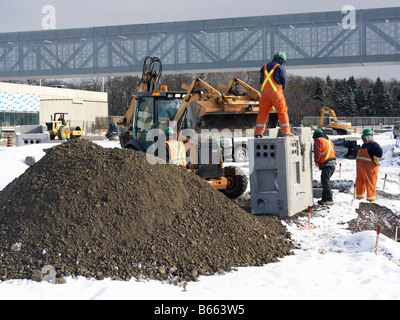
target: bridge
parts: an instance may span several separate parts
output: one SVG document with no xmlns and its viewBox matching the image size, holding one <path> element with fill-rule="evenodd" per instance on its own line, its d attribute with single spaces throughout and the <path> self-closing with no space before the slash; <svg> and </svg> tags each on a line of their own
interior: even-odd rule
<svg viewBox="0 0 400 320">
<path fill-rule="evenodd" d="M 90 28 L 4 33 L 0 34 L 0 81 L 17 79 L 127 75 L 141 73 L 145 56 L 159 56 L 163 63 L 163 72 L 169 73 L 206 72 L 244 70 L 257 70 L 278 51 L 285 51 L 288 57 L 287 68 L 357 65 L 384 64 L 400 64 L 400 7 L 390 8 L 354 10 L 355 25 L 351 27 L 343 24 L 346 14 L 339 11 L 236 18 L 99 27 Z"/>
</svg>

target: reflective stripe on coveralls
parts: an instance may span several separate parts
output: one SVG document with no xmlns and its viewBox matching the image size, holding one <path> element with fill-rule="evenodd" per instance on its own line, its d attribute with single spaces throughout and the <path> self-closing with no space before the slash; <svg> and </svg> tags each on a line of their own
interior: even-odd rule
<svg viewBox="0 0 400 320">
<path fill-rule="evenodd" d="M 186 166 L 186 152 L 184 144 L 182 141 L 173 140 L 169 140 L 165 142 L 169 145 L 169 163 L 176 165 L 185 166 Z"/>
<path fill-rule="evenodd" d="M 261 86 L 262 91 L 259 106 L 259 110 L 256 122 L 255 135 L 263 135 L 265 130 L 267 121 L 272 107 L 275 107 L 278 115 L 281 129 L 283 134 L 290 134 L 291 132 L 288 114 L 287 113 L 287 106 L 286 101 L 283 94 L 283 88 L 281 84 L 276 83 L 273 78 L 273 74 L 275 70 L 280 64 L 276 64 L 268 74 L 267 65 L 264 66 L 264 73 L 265 77 L 263 82 Z"/>
<path fill-rule="evenodd" d="M 367 200 L 371 202 L 376 200 L 376 189 L 377 177 L 379 166 L 374 163 L 370 157 L 369 153 L 367 148 L 363 148 L 359 150 L 357 155 L 356 162 L 357 175 L 356 182 L 356 198 L 360 200 L 364 198 L 366 190 L 367 196 Z"/>
</svg>

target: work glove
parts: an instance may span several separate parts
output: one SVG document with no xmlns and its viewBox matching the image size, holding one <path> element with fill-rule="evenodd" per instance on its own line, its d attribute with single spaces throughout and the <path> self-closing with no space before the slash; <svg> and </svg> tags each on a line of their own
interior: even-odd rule
<svg viewBox="0 0 400 320">
<path fill-rule="evenodd" d="M 380 166 L 380 163 L 379 162 L 381 158 L 379 157 L 373 156 L 373 161 L 376 165 Z"/>
</svg>

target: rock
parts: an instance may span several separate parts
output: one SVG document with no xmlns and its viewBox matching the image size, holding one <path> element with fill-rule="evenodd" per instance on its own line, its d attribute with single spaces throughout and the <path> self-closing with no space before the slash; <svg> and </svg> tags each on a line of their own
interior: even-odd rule
<svg viewBox="0 0 400 320">
<path fill-rule="evenodd" d="M 25 163 L 29 166 L 31 166 L 35 164 L 36 162 L 35 157 L 33 156 L 27 156 L 25 159 Z"/>
<path fill-rule="evenodd" d="M 31 280 L 38 282 L 41 282 L 43 280 L 44 276 L 40 270 L 34 270 L 32 271 Z"/>
</svg>

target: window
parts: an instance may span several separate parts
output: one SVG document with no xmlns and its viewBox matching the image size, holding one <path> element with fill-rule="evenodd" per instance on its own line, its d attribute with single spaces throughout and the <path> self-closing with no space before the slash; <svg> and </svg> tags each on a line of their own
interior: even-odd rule
<svg viewBox="0 0 400 320">
<path fill-rule="evenodd" d="M 181 98 L 172 98 L 158 99 L 158 120 L 159 128 L 163 131 L 169 126 L 169 122 L 173 121 L 174 118 L 178 110 L 183 99 Z"/>
<path fill-rule="evenodd" d="M 136 128 L 135 128 L 137 140 L 141 142 L 146 148 L 151 145 L 152 141 L 147 141 L 147 133 L 153 128 L 154 122 L 154 114 L 153 99 L 149 97 L 144 98 L 138 98 L 137 103 L 137 119 Z"/>
<path fill-rule="evenodd" d="M 39 113 L 28 113 L 6 112 L 0 112 L 0 127 L 10 127 L 22 125 L 39 125 Z"/>
</svg>

